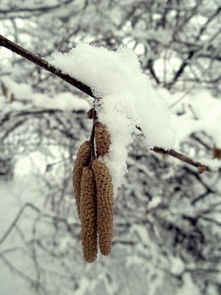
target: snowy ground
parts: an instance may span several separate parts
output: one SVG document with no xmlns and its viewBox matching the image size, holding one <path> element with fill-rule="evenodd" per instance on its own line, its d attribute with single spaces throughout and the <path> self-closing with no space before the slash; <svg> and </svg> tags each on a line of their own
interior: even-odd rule
<svg viewBox="0 0 221 295">
<path fill-rule="evenodd" d="M 19 229 L 22 229 L 22 232 L 25 233 L 25 239 L 28 240 L 29 238 L 32 225 L 31 219 L 32 220 L 31 212 L 27 207 L 24 212 L 19 218 L 19 214 L 26 203 L 37 203 L 39 195 L 37 184 L 32 175 L 25 174 L 21 175 L 16 175 L 14 181 L 6 182 L 1 181 L 0 190 L 1 201 L 0 212 L 0 234 L 1 240 L 8 230 L 8 234 L 3 243 L 1 243 L 0 250 L 1 259 L 0 260 L 1 269 L 0 276 L 0 294 L 5 295 L 11 295 L 15 293 L 19 295 L 30 294 L 30 287 L 19 275 L 16 269 L 10 269 L 10 267 L 4 259 L 2 259 L 2 255 L 17 268 L 25 273 L 29 273 L 30 265 L 30 261 L 26 259 L 21 250 L 24 244 L 23 239 L 19 234 Z M 11 227 L 16 218 L 17 216 L 19 219 L 15 226 Z M 35 294 L 34 289 L 31 294 Z"/>
</svg>

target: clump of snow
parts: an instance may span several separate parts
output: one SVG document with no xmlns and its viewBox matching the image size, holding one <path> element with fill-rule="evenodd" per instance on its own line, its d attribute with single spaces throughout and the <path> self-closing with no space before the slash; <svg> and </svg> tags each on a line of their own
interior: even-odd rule
<svg viewBox="0 0 221 295">
<path fill-rule="evenodd" d="M 17 97 L 15 98 L 22 99 L 28 97 L 30 97 L 32 93 L 32 89 L 30 85 L 23 83 L 17 83 L 9 78 L 7 77 L 3 77 L 5 78 L 1 78 L 1 82 L 3 82 L 8 89 L 9 93 L 9 94 L 13 94 Z"/>
<path fill-rule="evenodd" d="M 104 103 L 100 112 L 98 112 L 98 117 L 99 121 L 103 123 L 107 126 L 109 131 L 111 135 L 111 143 L 110 150 L 107 156 L 104 157 L 104 160 L 108 167 L 111 173 L 114 190 L 114 195 L 117 195 L 117 190 L 121 185 L 123 181 L 123 177 L 127 170 L 126 162 L 127 158 L 127 147 L 132 139 L 132 135 L 131 131 L 133 127 L 131 121 L 127 117 L 127 112 L 121 112 L 121 108 L 116 106 L 118 105 L 113 103 L 110 104 Z M 118 103 L 115 100 L 116 97 L 110 97 L 105 97 L 106 101 L 110 101 Z"/>
<path fill-rule="evenodd" d="M 159 147 L 171 148 L 173 144 L 174 134 L 169 122 L 169 114 L 163 101 L 154 92 L 147 76 L 142 73 L 139 62 L 136 56 L 131 49 L 121 47 L 116 51 L 110 51 L 103 47 L 97 47 L 82 43 L 68 53 L 64 54 L 60 53 L 53 54 L 51 59 L 52 63 L 63 71 L 78 79 L 92 88 L 96 96 L 103 98 L 103 104 L 111 105 L 115 108 L 120 109 L 120 112 L 126 113 L 129 119 L 133 118 L 141 127 L 147 140 L 148 147 L 161 146 Z"/>
<path fill-rule="evenodd" d="M 161 198 L 158 196 L 155 197 L 151 200 L 149 201 L 148 206 L 149 211 L 150 210 L 156 208 L 161 202 Z"/>
<path fill-rule="evenodd" d="M 170 269 L 171 273 L 173 273 L 175 275 L 182 274 L 183 270 L 184 272 L 185 267 L 184 263 L 181 259 L 180 257 L 172 256 L 170 258 L 171 263 L 171 267 Z"/>
<path fill-rule="evenodd" d="M 116 51 L 110 51 L 105 48 L 92 46 L 87 44 L 82 43 L 68 53 L 56 53 L 50 58 L 50 62 L 63 71 L 89 86 L 93 91 L 96 96 L 102 98 L 102 103 L 98 112 L 98 118 L 102 123 L 106 124 L 111 134 L 112 140 L 112 144 L 109 158 L 106 160 L 112 173 L 115 190 L 122 182 L 122 178 L 126 169 L 127 147 L 132 142 L 132 135 L 136 124 L 140 126 L 145 136 L 147 148 L 151 148 L 155 146 L 162 147 L 168 149 L 172 147 L 174 140 L 174 132 L 170 125 L 168 110 L 164 103 L 156 94 L 153 90 L 148 78 L 141 70 L 140 64 L 134 52 L 127 48 L 120 48 Z"/>
</svg>

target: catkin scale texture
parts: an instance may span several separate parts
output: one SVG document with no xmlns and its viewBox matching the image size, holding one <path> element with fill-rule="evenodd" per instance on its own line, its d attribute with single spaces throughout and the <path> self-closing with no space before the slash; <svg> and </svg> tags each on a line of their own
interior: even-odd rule
<svg viewBox="0 0 221 295">
<path fill-rule="evenodd" d="M 97 157 L 102 156 L 103 156 L 109 152 L 111 141 L 111 139 L 109 131 L 108 132 L 107 127 L 99 122 L 98 121 L 95 125 L 95 135 L 96 147 Z"/>
<path fill-rule="evenodd" d="M 108 169 L 104 162 L 96 159 L 92 163 L 92 167 L 96 183 L 96 188 L 97 210 L 97 226 L 99 237 L 99 246 L 100 250 L 103 255 L 107 255 L 110 253 L 112 244 L 113 226 L 113 193 L 112 178 Z"/>
<path fill-rule="evenodd" d="M 73 172 L 72 180 L 73 184 L 73 188 L 76 201 L 78 215 L 80 216 L 80 186 L 83 167 L 87 165 L 90 159 L 90 145 L 89 141 L 84 141 L 86 142 L 82 143 L 78 151 L 74 165 Z"/>
<path fill-rule="evenodd" d="M 97 254 L 97 225 L 96 210 L 97 212 L 96 203 L 96 189 L 94 175 L 92 169 L 89 167 L 84 167 L 82 172 L 81 183 L 80 209 L 81 231 L 81 237 L 83 253 L 84 257 L 87 262 L 92 262 L 96 260 Z"/>
</svg>

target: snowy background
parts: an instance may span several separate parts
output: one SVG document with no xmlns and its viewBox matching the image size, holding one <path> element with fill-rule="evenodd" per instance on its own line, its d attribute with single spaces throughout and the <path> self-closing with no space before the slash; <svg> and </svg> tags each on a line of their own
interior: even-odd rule
<svg viewBox="0 0 221 295">
<path fill-rule="evenodd" d="M 122 185 L 115 200 L 114 235 L 112 251 L 108 257 L 98 257 L 96 262 L 89 264 L 83 261 L 80 240 L 80 227 L 72 191 L 71 174 L 74 157 L 78 147 L 90 134 L 91 123 L 85 115 L 93 101 L 69 85 L 4 48 L 0 48 L 0 252 L 0 295 L 24 294 L 71 295 L 119 295 L 172 295 L 217 295 L 221 293 L 221 191 L 220 174 L 216 171 L 221 159 L 221 83 L 220 50 L 221 42 L 220 25 L 221 11 L 220 0 L 151 1 L 127 0 L 114 1 L 54 0 L 47 1 L 35 0 L 2 0 L 0 4 L 0 34 L 51 61 L 66 71 L 83 79 L 108 101 L 115 103 L 110 105 L 120 114 L 119 120 L 121 128 L 117 129 L 122 136 L 123 145 L 130 144 L 120 155 L 115 155 L 115 160 L 126 157 L 128 172 L 120 178 Z M 161 156 L 149 150 L 155 144 L 165 147 L 173 146 L 174 149 L 210 166 L 215 171 L 201 174 L 196 169 L 168 156 Z M 112 116 L 103 113 L 102 119 L 116 131 Z M 81 42 L 97 46 L 104 46 L 109 52 L 99 48 L 89 54 L 88 47 Z M 57 51 L 67 55 L 76 46 L 77 56 L 65 55 L 59 60 Z M 135 128 L 131 121 L 142 126 L 144 135 Z M 136 55 L 145 77 L 137 70 Z M 117 51 L 122 56 L 120 60 L 114 58 Z M 174 131 L 176 137 L 172 141 Z"/>
</svg>

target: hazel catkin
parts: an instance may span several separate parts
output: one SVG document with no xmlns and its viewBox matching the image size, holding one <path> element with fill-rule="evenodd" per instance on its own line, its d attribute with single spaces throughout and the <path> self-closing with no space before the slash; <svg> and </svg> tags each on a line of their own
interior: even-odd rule
<svg viewBox="0 0 221 295">
<path fill-rule="evenodd" d="M 80 216 L 80 186 L 82 173 L 83 167 L 87 165 L 90 159 L 90 145 L 89 141 L 84 141 L 86 142 L 82 143 L 77 153 L 76 159 L 74 165 L 72 177 L 73 187 L 75 197 L 76 201 L 78 215 Z"/>
<path fill-rule="evenodd" d="M 113 226 L 113 193 L 112 178 L 108 168 L 102 160 L 95 159 L 92 163 L 92 167 L 96 183 L 96 189 L 97 211 L 97 226 L 99 238 L 99 246 L 100 250 L 103 255 L 107 255 L 110 253 L 112 244 Z"/>
<path fill-rule="evenodd" d="M 94 176 L 92 169 L 89 167 L 84 167 L 82 172 L 81 183 L 80 209 L 81 231 L 81 237 L 83 253 L 84 257 L 87 262 L 92 262 L 96 260 L 97 252 L 97 236 L 96 207 L 96 195 L 95 188 L 96 190 Z"/>
<path fill-rule="evenodd" d="M 96 147 L 97 157 L 102 156 L 103 156 L 108 153 L 110 148 L 111 140 L 110 134 L 107 128 L 104 124 L 102 124 L 99 122 L 98 121 L 95 125 L 95 135 Z"/>
</svg>

